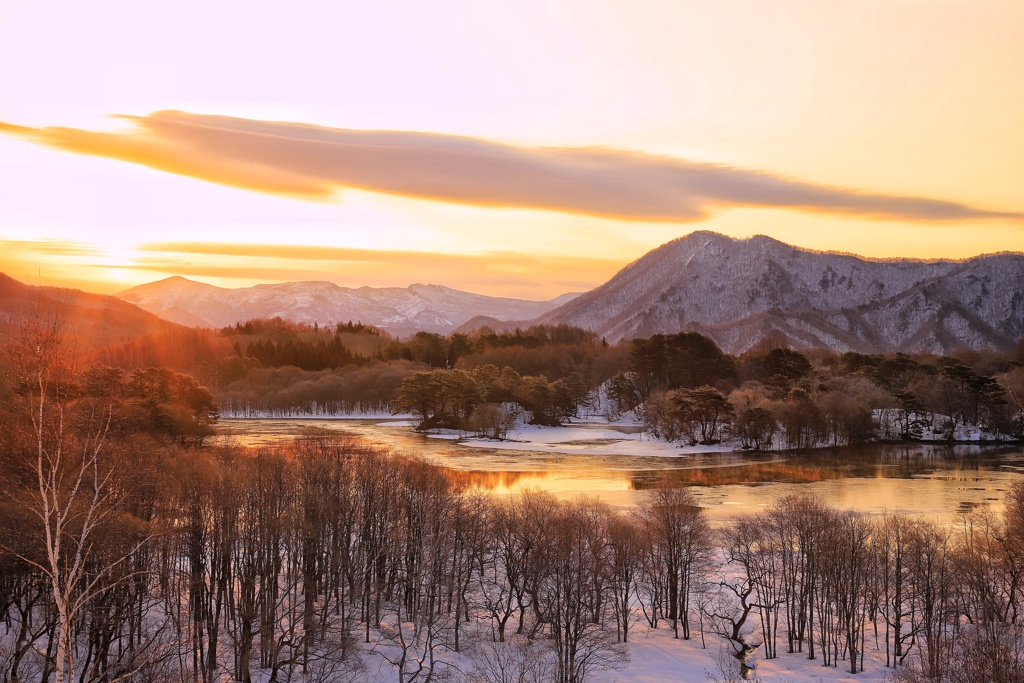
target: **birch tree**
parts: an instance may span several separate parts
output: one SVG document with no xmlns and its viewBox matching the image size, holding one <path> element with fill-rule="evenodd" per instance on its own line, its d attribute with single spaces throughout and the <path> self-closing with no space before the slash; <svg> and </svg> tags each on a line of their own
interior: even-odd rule
<svg viewBox="0 0 1024 683">
<path fill-rule="evenodd" d="M 12 429 L 21 431 L 22 460 L 16 500 L 27 509 L 36 526 L 42 544 L 36 553 L 17 555 L 43 575 L 54 615 L 53 669 L 56 683 L 70 683 L 81 678 L 76 666 L 76 626 L 92 601 L 118 583 L 133 577 L 122 569 L 150 537 L 144 532 L 115 557 L 105 558 L 104 563 L 89 562 L 95 547 L 102 543 L 103 527 L 117 520 L 126 490 L 119 478 L 113 451 L 108 454 L 107 439 L 111 417 L 112 396 L 88 398 L 75 383 L 81 365 L 58 320 L 38 312 L 17 322 L 6 350 L 16 390 L 15 407 L 17 416 Z"/>
</svg>

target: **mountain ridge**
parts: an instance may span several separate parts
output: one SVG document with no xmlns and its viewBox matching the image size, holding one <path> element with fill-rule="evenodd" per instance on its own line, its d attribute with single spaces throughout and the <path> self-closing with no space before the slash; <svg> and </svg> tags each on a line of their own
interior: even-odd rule
<svg viewBox="0 0 1024 683">
<path fill-rule="evenodd" d="M 626 266 L 605 283 L 585 293 L 536 302 L 474 294 L 439 285 L 346 288 L 326 281 L 261 284 L 248 288 L 226 289 L 176 276 L 123 291 L 115 295 L 157 315 L 182 325 L 220 327 L 253 318 L 278 316 L 303 323 L 361 321 L 401 336 L 420 331 L 447 333 L 474 330 L 482 325 L 527 327 L 531 324 L 569 324 L 589 329 L 612 342 L 650 334 L 695 331 L 710 336 L 727 352 L 740 353 L 766 340 L 799 348 L 827 347 L 838 351 L 947 353 L 961 347 L 1009 350 L 1024 336 L 1024 253 L 1003 252 L 960 259 L 874 259 L 851 254 L 800 249 L 763 234 L 739 239 L 708 231 L 697 231 L 664 244 Z"/>
<path fill-rule="evenodd" d="M 698 231 L 664 244 L 624 267 L 607 282 L 539 318 L 536 323 L 566 323 L 590 329 L 612 340 L 685 330 L 708 334 L 727 352 L 739 353 L 770 337 L 798 348 L 822 347 L 865 352 L 917 351 L 948 352 L 959 347 L 1009 349 L 1024 332 L 1024 254 L 1009 252 L 957 260 L 870 259 L 848 254 L 800 249 L 763 235 L 737 239 L 707 231 Z"/>
<path fill-rule="evenodd" d="M 44 320 L 60 321 L 64 331 L 71 333 L 86 346 L 98 346 L 125 342 L 153 332 L 163 332 L 180 329 L 178 325 L 113 296 L 92 293 L 74 289 L 26 284 L 0 272 L 0 330 L 5 330 L 23 320 L 30 320 L 38 317 Z"/>
<path fill-rule="evenodd" d="M 228 289 L 173 276 L 165 279 L 131 288 L 113 295 L 157 315 L 187 326 L 223 327 L 255 318 L 281 317 L 298 322 L 332 323 L 358 321 L 378 327 L 399 337 L 420 331 L 450 333 L 469 320 L 482 315 L 503 319 L 532 319 L 562 304 L 575 294 L 566 294 L 546 302 L 480 295 L 434 284 L 414 284 L 407 287 L 343 287 L 327 281 L 314 281 L 258 284 L 251 287 Z"/>
<path fill-rule="evenodd" d="M 302 323 L 361 321 L 401 336 L 420 331 L 448 333 L 472 331 L 486 324 L 496 329 L 541 324 L 569 324 L 592 330 L 610 341 L 691 330 L 710 336 L 727 352 L 740 353 L 766 340 L 799 348 L 825 347 L 839 351 L 948 353 L 962 347 L 1010 350 L 1024 335 L 1024 253 L 1002 252 L 961 259 L 873 259 L 845 253 L 801 249 L 764 235 L 738 239 L 708 231 L 696 231 L 660 246 L 627 265 L 605 283 L 583 294 L 567 294 L 545 302 L 485 296 L 434 284 L 414 284 L 407 287 L 343 287 L 327 281 L 290 282 L 229 289 L 174 276 L 107 296 L 49 287 L 34 288 L 0 273 L 0 293 L 9 308 L 24 309 L 40 295 L 56 305 L 95 311 L 88 323 L 98 335 L 130 336 L 165 322 L 190 327 L 223 327 L 254 318 L 277 316 Z M 127 315 L 123 326 L 114 318 Z M 11 316 L 0 308 L 0 318 Z"/>
</svg>

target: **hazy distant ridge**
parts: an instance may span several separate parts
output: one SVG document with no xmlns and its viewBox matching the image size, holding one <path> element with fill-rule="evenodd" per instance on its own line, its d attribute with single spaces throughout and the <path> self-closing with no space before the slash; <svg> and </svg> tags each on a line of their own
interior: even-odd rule
<svg viewBox="0 0 1024 683">
<path fill-rule="evenodd" d="M 23 320 L 32 320 L 39 316 L 44 320 L 54 319 L 60 323 L 62 331 L 70 333 L 83 348 L 125 342 L 153 332 L 164 332 L 180 328 L 176 325 L 115 297 L 65 288 L 41 287 L 25 284 L 0 272 L 0 342 L 9 330 L 9 326 Z"/>
<path fill-rule="evenodd" d="M 607 283 L 542 316 L 538 322 L 567 323 L 593 330 L 611 340 L 693 329 L 712 336 L 728 352 L 739 353 L 767 336 L 780 336 L 796 347 L 830 347 L 838 350 L 947 352 L 958 347 L 1007 349 L 1024 335 L 1024 254 L 998 254 L 959 261 L 871 260 L 845 255 L 802 250 L 761 235 L 740 241 L 713 232 L 696 232 L 666 244 L 625 267 Z"/>
<path fill-rule="evenodd" d="M 447 334 L 475 316 L 488 316 L 501 320 L 523 320 L 535 318 L 558 306 L 574 295 L 563 295 L 549 302 L 492 297 L 464 292 L 437 285 L 414 284 L 407 288 L 344 288 L 329 282 L 299 282 L 259 285 L 247 288 L 232 289 L 220 288 L 176 276 L 120 292 L 116 296 L 163 318 L 186 325 L 220 327 L 251 319 L 279 316 L 292 321 L 322 324 L 352 320 L 374 325 L 397 335 L 407 335 L 420 330 Z"/>
</svg>

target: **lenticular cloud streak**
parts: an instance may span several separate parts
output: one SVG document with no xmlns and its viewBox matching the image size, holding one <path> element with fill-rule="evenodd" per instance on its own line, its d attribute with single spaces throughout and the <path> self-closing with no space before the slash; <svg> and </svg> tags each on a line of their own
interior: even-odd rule
<svg viewBox="0 0 1024 683">
<path fill-rule="evenodd" d="M 119 159 L 186 176 L 237 187 L 316 200 L 330 199 L 346 187 L 431 200 L 479 206 L 537 209 L 638 221 L 693 222 L 705 218 L 716 208 L 744 206 L 784 208 L 896 220 L 943 221 L 988 218 L 1022 218 L 1020 214 L 987 211 L 962 204 L 920 197 L 884 195 L 814 184 L 759 171 L 608 148 L 521 147 L 473 138 L 418 132 L 348 130 L 311 125 L 164 111 L 145 117 L 121 117 L 132 125 L 125 131 L 101 132 L 59 127 L 29 128 L 0 122 L 0 131 L 68 151 Z"/>
</svg>

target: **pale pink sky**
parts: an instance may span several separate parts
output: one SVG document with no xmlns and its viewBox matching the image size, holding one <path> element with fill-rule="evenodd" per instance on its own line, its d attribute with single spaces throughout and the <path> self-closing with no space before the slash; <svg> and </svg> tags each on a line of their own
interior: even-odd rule
<svg viewBox="0 0 1024 683">
<path fill-rule="evenodd" d="M 487 293 L 539 298 L 592 287 L 653 247 L 698 228 L 739 236 L 762 233 L 802 246 L 879 256 L 960 257 L 1001 250 L 1024 251 L 1024 170 L 1024 4 L 1014 0 L 942 0 L 567 2 L 205 2 L 147 3 L 96 0 L 86 3 L 7 0 L 0 5 L 0 120 L 13 135 L 0 135 L 0 269 L 20 279 L 111 291 L 177 273 L 226 286 L 295 279 L 330 279 L 345 285 L 404 285 L 424 280 Z M 190 125 L 205 115 L 230 116 L 230 136 L 255 119 L 318 126 L 315 148 L 269 150 L 266 137 L 247 143 L 156 128 L 163 110 L 179 110 Z M 363 145 L 367 131 L 398 131 L 401 145 L 425 138 L 431 147 L 413 162 L 381 147 L 343 168 L 320 164 L 322 154 L 336 154 L 337 133 Z M 316 199 L 280 193 L 283 174 L 327 189 Z M 122 137 L 96 136 L 88 131 L 121 132 Z M 273 249 L 266 244 L 330 249 Z"/>
</svg>

